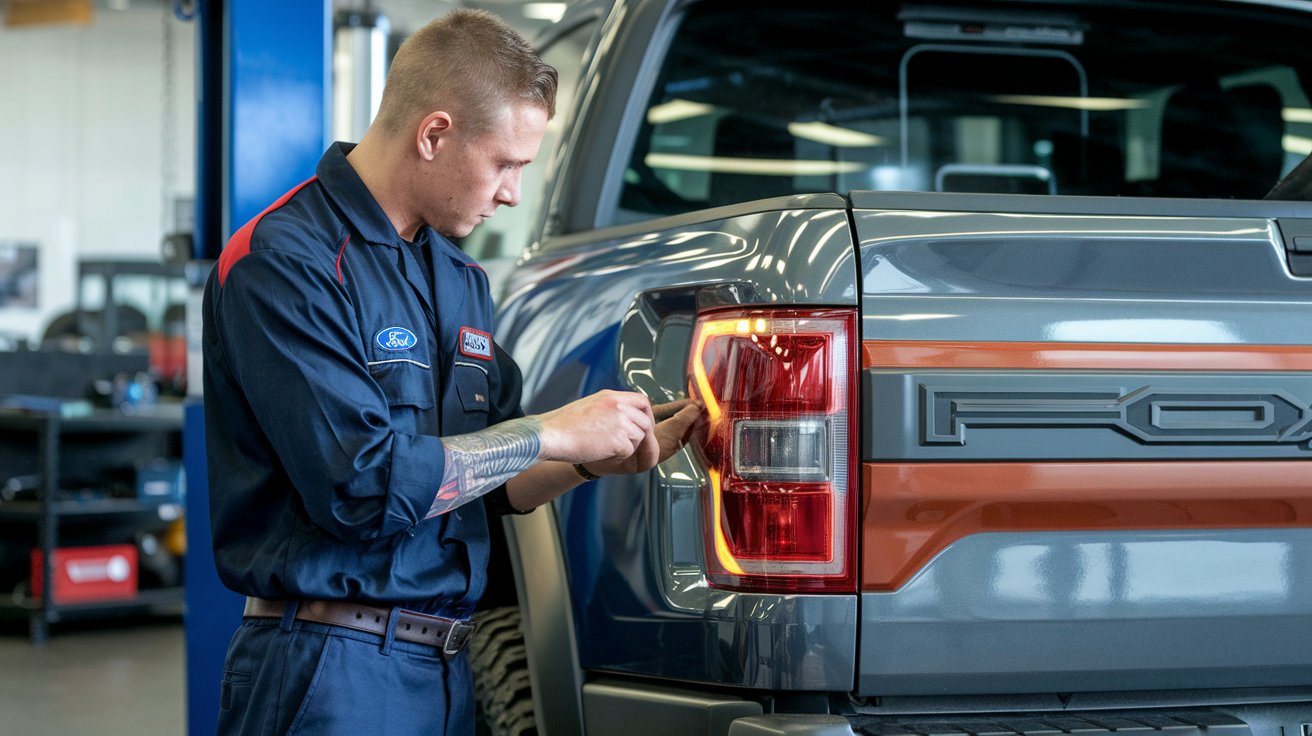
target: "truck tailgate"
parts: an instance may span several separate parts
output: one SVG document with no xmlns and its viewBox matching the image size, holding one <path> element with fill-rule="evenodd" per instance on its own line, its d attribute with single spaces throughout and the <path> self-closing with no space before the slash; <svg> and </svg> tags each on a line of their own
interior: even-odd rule
<svg viewBox="0 0 1312 736">
<path fill-rule="evenodd" d="M 1308 475 L 1312 429 L 1312 285 L 1284 240 L 1312 210 L 1301 203 L 878 193 L 851 195 L 862 279 L 862 595 L 856 692 L 861 695 L 1072 692 L 1276 686 L 1304 683 L 1312 648 L 1312 486 Z"/>
</svg>

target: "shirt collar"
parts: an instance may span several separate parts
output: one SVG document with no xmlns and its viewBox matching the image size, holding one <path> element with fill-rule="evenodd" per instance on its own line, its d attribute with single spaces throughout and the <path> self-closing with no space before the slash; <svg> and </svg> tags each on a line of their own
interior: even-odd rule
<svg viewBox="0 0 1312 736">
<path fill-rule="evenodd" d="M 354 229 L 368 242 L 377 244 L 400 245 L 402 240 L 381 207 L 346 158 L 354 147 L 354 143 L 335 142 L 325 152 L 316 169 L 318 179 L 336 206 L 344 215 Z"/>
</svg>

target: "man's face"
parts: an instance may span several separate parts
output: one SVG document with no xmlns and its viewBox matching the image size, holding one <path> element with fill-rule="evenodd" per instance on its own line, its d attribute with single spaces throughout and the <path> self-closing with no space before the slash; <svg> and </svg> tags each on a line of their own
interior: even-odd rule
<svg viewBox="0 0 1312 736">
<path fill-rule="evenodd" d="M 472 137 L 457 130 L 448 139 L 440 157 L 440 165 L 434 172 L 441 180 L 431 183 L 428 223 L 444 236 L 463 237 L 493 214 L 500 205 L 514 206 L 519 202 L 522 171 L 537 155 L 547 124 L 546 111 L 534 104 L 516 103 L 507 106 L 499 120 L 481 134 Z"/>
</svg>

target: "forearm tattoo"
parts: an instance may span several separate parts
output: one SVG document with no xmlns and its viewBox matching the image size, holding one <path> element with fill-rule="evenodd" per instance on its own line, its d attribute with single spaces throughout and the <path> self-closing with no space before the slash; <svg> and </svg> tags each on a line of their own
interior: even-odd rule
<svg viewBox="0 0 1312 736">
<path fill-rule="evenodd" d="M 540 461 L 542 423 L 537 418 L 526 417 L 501 423 L 481 431 L 442 439 L 445 455 L 444 475 L 438 492 L 425 518 L 437 516 L 478 498 Z"/>
</svg>

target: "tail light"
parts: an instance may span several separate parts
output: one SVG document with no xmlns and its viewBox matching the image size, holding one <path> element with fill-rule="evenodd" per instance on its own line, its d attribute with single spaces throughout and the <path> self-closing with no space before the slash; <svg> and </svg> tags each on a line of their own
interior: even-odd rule
<svg viewBox="0 0 1312 736">
<path fill-rule="evenodd" d="M 703 516 L 708 579 L 716 587 L 741 590 L 854 592 L 856 588 L 855 407 L 854 379 L 856 316 L 854 310 L 761 309 L 708 312 L 698 315 L 690 358 L 691 393 L 705 403 L 707 420 L 693 443 L 706 467 L 710 485 Z"/>
</svg>

